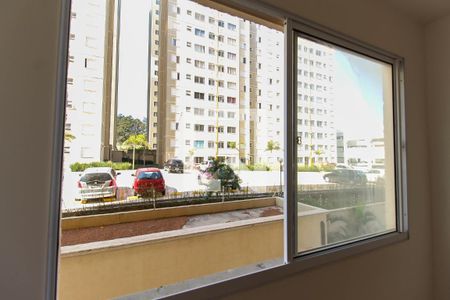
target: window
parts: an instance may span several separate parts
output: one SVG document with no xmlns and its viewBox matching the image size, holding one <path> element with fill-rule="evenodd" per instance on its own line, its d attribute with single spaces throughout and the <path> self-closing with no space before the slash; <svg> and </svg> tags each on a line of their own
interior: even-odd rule
<svg viewBox="0 0 450 300">
<path fill-rule="evenodd" d="M 204 109 L 200 108 L 194 108 L 194 115 L 196 115 L 203 116 L 204 114 Z"/>
<path fill-rule="evenodd" d="M 227 54 L 227 58 L 231 60 L 236 60 L 236 54 L 234 53 L 228 52 Z"/>
<path fill-rule="evenodd" d="M 194 78 L 194 82 L 196 83 L 203 84 L 205 83 L 205 79 L 204 77 L 196 76 Z"/>
<path fill-rule="evenodd" d="M 204 100 L 205 98 L 205 94 L 203 93 L 198 92 L 194 92 L 194 98 L 200 100 Z"/>
<path fill-rule="evenodd" d="M 205 53 L 205 46 L 201 45 L 195 44 L 194 48 L 196 52 L 203 53 Z"/>
<path fill-rule="evenodd" d="M 227 103 L 234 104 L 236 103 L 236 97 L 227 97 Z"/>
<path fill-rule="evenodd" d="M 196 60 L 194 62 L 194 66 L 198 68 L 204 69 L 205 67 L 205 63 L 204 61 Z"/>
<path fill-rule="evenodd" d="M 234 31 L 236 30 L 236 25 L 229 23 L 228 24 L 228 29 Z"/>
<path fill-rule="evenodd" d="M 198 149 L 204 148 L 204 141 L 202 140 L 195 140 L 194 143 L 194 147 Z"/>
<path fill-rule="evenodd" d="M 236 127 L 227 127 L 227 133 L 235 134 L 236 132 Z"/>
<path fill-rule="evenodd" d="M 195 19 L 203 22 L 204 20 L 205 22 L 205 15 L 199 13 L 195 13 Z"/>
<path fill-rule="evenodd" d="M 204 125 L 199 124 L 195 124 L 194 126 L 194 130 L 196 131 L 200 131 L 203 132 L 204 130 Z"/>
<path fill-rule="evenodd" d="M 200 37 L 204 37 L 205 35 L 205 31 L 197 28 L 195 30 L 195 35 Z"/>
<path fill-rule="evenodd" d="M 206 1 L 196 2 L 186 0 L 168 4 L 168 11 L 155 19 L 156 10 L 150 11 L 150 19 L 166 25 L 168 35 L 157 34 L 166 47 L 156 54 L 166 58 L 155 68 L 152 50 L 150 79 L 143 86 L 130 89 L 138 80 L 122 81 L 117 113 L 103 111 L 106 90 L 117 85 L 117 76 L 98 76 L 106 71 L 88 62 L 95 72 L 81 76 L 69 68 L 67 75 L 67 107 L 67 126 L 76 138 L 72 144 L 64 144 L 64 176 L 62 202 L 62 225 L 79 213 L 100 219 L 108 212 L 132 215 L 147 208 L 158 221 L 172 222 L 165 217 L 173 212 L 173 203 L 187 205 L 193 212 L 201 202 L 202 212 L 179 218 L 167 234 L 128 228 L 124 237 L 117 229 L 95 246 L 101 251 L 92 251 L 92 240 L 73 240 L 74 245 L 85 243 L 80 247 L 69 247 L 70 231 L 62 227 L 61 260 L 67 260 L 67 250 L 76 272 L 64 274 L 79 274 L 97 287 L 110 288 L 112 298 L 122 297 L 112 287 L 131 280 L 121 269 L 137 275 L 141 284 L 138 289 L 171 289 L 170 285 L 195 278 L 205 260 L 215 271 L 233 274 L 240 266 L 259 265 L 256 255 L 280 263 L 280 270 L 294 268 L 290 261 L 321 251 L 321 259 L 328 259 L 336 249 L 346 251 L 363 240 L 369 244 L 374 235 L 381 240 L 403 231 L 401 193 L 402 145 L 393 132 L 402 132 L 394 126 L 400 105 L 392 90 L 398 91 L 398 58 L 371 50 L 359 42 L 355 53 L 350 39 L 340 46 L 339 37 L 330 36 L 311 25 L 315 30 L 293 23 L 296 32 L 283 33 L 256 23 L 205 6 Z M 70 165 L 82 166 L 112 159 L 126 169 L 102 189 L 111 191 L 102 200 L 90 201 L 78 174 L 70 170 Z M 81 41 L 69 41 L 70 56 L 82 65 L 84 57 L 95 57 L 99 67 L 104 65 L 104 47 L 111 47 L 100 32 L 93 48 Z M 236 199 L 254 204 L 272 203 L 249 213 L 231 209 L 218 219 L 207 220 L 217 231 L 202 226 L 209 204 L 224 202 L 231 207 Z M 164 166 L 165 189 L 152 185 L 137 187 L 131 184 L 140 167 L 153 164 Z M 218 180 L 206 171 L 212 160 L 222 164 L 239 179 L 239 185 Z M 132 128 L 152 149 L 131 149 L 123 126 Z M 87 12 L 78 11 L 77 26 L 70 26 L 70 35 L 84 38 L 88 27 L 83 17 Z M 104 261 L 101 254 L 90 260 L 92 253 L 107 253 L 120 249 L 127 264 L 114 259 Z M 174 263 L 172 249 L 189 254 L 185 244 L 196 251 L 196 269 L 192 269 L 192 255 L 185 255 Z M 68 275 L 60 280 L 69 280 L 64 292 L 75 299 L 83 297 Z M 284 38 L 289 46 L 286 53 L 294 60 L 284 67 Z M 135 92 L 145 95 L 140 106 L 133 101 Z M 125 44 L 126 39 L 113 39 L 122 47 L 139 47 Z M 226 250 L 217 234 L 227 235 Z M 219 244 L 216 252 L 208 249 L 217 239 Z M 118 276 L 107 273 L 113 263 Z M 165 271 L 154 277 L 153 266 Z M 154 40 L 158 25 L 148 32 Z M 97 15 L 114 19 L 106 10 Z M 298 75 L 298 84 L 291 82 L 293 74 Z M 127 60 L 121 54 L 116 61 L 123 63 Z M 81 291 L 95 291 L 88 284 Z M 138 71 L 126 75 L 138 79 Z M 365 97 L 375 90 L 378 97 Z M 284 95 L 284 85 L 293 87 Z M 86 198 L 78 201 L 75 196 L 80 194 Z M 352 98 L 344 87 L 351 87 Z M 283 251 L 282 239 L 289 247 Z M 78 86 L 81 96 L 73 94 Z M 164 248 L 159 241 L 164 235 Z M 112 134 L 104 140 L 104 132 Z M 287 224 L 288 232 L 280 231 Z M 131 250 L 133 259 L 126 259 Z M 343 63 L 350 68 L 340 69 Z M 149 54 L 144 46 L 141 52 Z M 110 155 L 108 149 L 117 149 Z M 82 84 L 89 80 L 88 88 Z"/>
</svg>

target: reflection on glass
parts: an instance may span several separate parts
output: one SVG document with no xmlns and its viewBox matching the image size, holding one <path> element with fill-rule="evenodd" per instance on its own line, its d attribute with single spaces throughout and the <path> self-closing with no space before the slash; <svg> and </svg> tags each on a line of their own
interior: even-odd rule
<svg viewBox="0 0 450 300">
<path fill-rule="evenodd" d="M 327 44 L 297 37 L 297 130 L 299 138 L 297 155 L 298 171 L 298 252 L 310 251 L 333 245 L 395 230 L 395 198 L 392 95 L 392 66 L 388 64 Z"/>
</svg>

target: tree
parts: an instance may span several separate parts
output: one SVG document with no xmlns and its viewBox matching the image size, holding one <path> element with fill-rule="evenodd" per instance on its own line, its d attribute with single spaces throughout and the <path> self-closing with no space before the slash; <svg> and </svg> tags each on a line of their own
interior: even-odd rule
<svg viewBox="0 0 450 300">
<path fill-rule="evenodd" d="M 148 147 L 148 144 L 146 138 L 144 134 L 140 134 L 136 135 L 132 135 L 127 138 L 122 144 L 123 147 L 127 149 L 133 149 L 132 168 L 133 169 L 134 169 L 135 163 L 135 150 L 138 149 L 144 149 Z"/>
<path fill-rule="evenodd" d="M 276 150 L 280 150 L 280 147 L 278 142 L 271 140 L 270 140 L 267 142 L 266 151 L 270 151 L 271 153 Z"/>
<path fill-rule="evenodd" d="M 130 136 L 135 135 L 146 135 L 146 122 L 140 120 L 131 116 L 132 115 L 126 116 L 119 114 L 117 118 L 117 122 L 116 126 L 117 132 L 117 144 L 123 144 Z"/>
<path fill-rule="evenodd" d="M 75 138 L 75 137 L 70 131 L 66 130 L 64 133 L 64 140 L 68 142 L 70 142 L 74 140 Z"/>
</svg>

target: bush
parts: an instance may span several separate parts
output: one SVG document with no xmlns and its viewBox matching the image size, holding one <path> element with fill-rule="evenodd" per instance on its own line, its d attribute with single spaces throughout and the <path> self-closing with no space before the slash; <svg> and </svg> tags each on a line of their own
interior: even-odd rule
<svg viewBox="0 0 450 300">
<path fill-rule="evenodd" d="M 236 175 L 232 168 L 228 165 L 224 163 L 214 159 L 212 165 L 205 171 L 211 174 L 214 179 L 218 179 L 221 183 L 221 187 L 227 190 L 236 190 L 240 189 L 240 183 L 241 181 L 238 175 Z"/>
<path fill-rule="evenodd" d="M 265 164 L 248 164 L 246 165 L 241 165 L 239 169 L 241 170 L 258 171 L 270 171 L 271 169 L 271 167 Z"/>
<path fill-rule="evenodd" d="M 132 166 L 131 163 L 126 162 L 124 163 L 117 163 L 109 161 L 107 162 L 101 162 L 81 163 L 77 162 L 75 163 L 70 165 L 70 168 L 72 172 L 81 172 L 88 168 L 97 167 L 110 167 L 116 170 L 126 170 L 131 169 Z"/>
<path fill-rule="evenodd" d="M 335 166 L 332 164 L 320 165 L 322 166 L 316 165 L 306 166 L 302 164 L 298 164 L 298 172 L 317 172 L 324 171 L 326 172 L 331 171 L 335 169 Z"/>
</svg>

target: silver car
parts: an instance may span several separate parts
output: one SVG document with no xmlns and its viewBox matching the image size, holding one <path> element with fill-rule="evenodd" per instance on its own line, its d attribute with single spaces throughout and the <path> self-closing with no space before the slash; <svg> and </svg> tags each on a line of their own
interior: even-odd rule
<svg viewBox="0 0 450 300">
<path fill-rule="evenodd" d="M 78 183 L 78 187 L 79 195 L 77 200 L 84 200 L 116 197 L 117 190 L 116 177 L 121 173 L 116 173 L 114 169 L 107 167 L 101 167 L 97 168 L 89 168 L 84 171 L 80 176 Z"/>
</svg>

